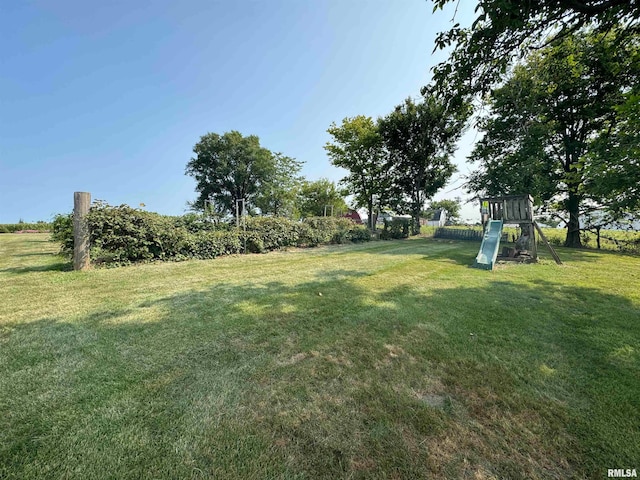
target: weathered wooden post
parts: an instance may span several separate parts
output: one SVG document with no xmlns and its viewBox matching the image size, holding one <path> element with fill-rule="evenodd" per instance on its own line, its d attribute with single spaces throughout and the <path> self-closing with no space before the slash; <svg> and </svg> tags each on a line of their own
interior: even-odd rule
<svg viewBox="0 0 640 480">
<path fill-rule="evenodd" d="M 86 220 L 86 216 L 89 211 L 91 199 L 90 193 L 86 192 L 74 192 L 74 207 L 73 218 L 74 240 L 74 247 L 73 262 L 74 270 L 83 270 L 88 268 L 90 263 L 89 250 L 89 235 L 88 226 Z"/>
</svg>

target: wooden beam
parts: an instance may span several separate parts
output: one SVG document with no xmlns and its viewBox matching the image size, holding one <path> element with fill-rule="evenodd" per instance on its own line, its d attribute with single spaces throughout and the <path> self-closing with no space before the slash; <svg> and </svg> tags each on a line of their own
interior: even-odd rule
<svg viewBox="0 0 640 480">
<path fill-rule="evenodd" d="M 537 261 L 538 256 L 537 247 L 537 243 L 535 237 L 535 230 L 533 225 L 528 223 L 527 228 L 528 228 L 530 237 L 532 254 L 533 259 Z"/>
<path fill-rule="evenodd" d="M 533 223 L 540 236 L 543 240 L 549 249 L 553 257 L 557 264 L 561 265 L 562 263 L 559 257 L 556 252 L 551 245 L 542 231 L 538 224 L 534 221 Z"/>
</svg>

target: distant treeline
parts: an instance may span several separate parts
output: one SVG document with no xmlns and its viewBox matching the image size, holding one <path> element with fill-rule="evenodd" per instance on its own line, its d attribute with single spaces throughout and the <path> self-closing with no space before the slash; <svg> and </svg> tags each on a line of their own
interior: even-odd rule
<svg viewBox="0 0 640 480">
<path fill-rule="evenodd" d="M 8 224 L 0 224 L 0 233 L 12 233 L 20 231 L 29 230 L 35 230 L 41 232 L 46 232 L 51 230 L 52 224 L 47 222 L 28 223 L 24 223 Z"/>
</svg>

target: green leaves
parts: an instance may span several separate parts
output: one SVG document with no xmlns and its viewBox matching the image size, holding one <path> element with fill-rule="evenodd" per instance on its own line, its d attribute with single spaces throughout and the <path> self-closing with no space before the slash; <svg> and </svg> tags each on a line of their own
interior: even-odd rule
<svg viewBox="0 0 640 480">
<path fill-rule="evenodd" d="M 302 218 L 340 215 L 347 212 L 348 208 L 343 197 L 343 193 L 338 190 L 333 182 L 323 178 L 316 181 L 306 181 L 302 182 L 299 192 L 297 202 L 298 211 Z"/>
<path fill-rule="evenodd" d="M 339 127 L 334 122 L 327 131 L 334 139 L 324 146 L 333 165 L 344 168 L 350 172 L 340 182 L 354 197 L 356 206 L 367 208 L 370 221 L 370 228 L 374 229 L 374 207 L 411 212 L 414 218 L 412 225 L 414 234 L 419 233 L 419 215 L 426 200 L 434 195 L 447 181 L 455 170 L 450 157 L 461 134 L 469 109 L 467 103 L 454 101 L 447 104 L 436 99 L 429 88 L 426 88 L 421 101 L 415 102 L 410 98 L 393 110 L 389 115 L 374 122 L 371 117 L 359 116 L 344 119 Z"/>
<path fill-rule="evenodd" d="M 299 214 L 297 210 L 296 200 L 303 182 L 303 178 L 300 174 L 303 162 L 300 162 L 290 157 L 285 156 L 280 153 L 275 153 L 274 158 L 275 166 L 269 177 L 265 178 L 255 201 L 255 206 L 260 209 L 262 215 L 284 216 L 293 218 L 297 218 Z"/>
<path fill-rule="evenodd" d="M 235 212 L 235 203 L 237 199 L 245 199 L 247 208 L 253 206 L 257 197 L 261 194 L 263 188 L 276 174 L 276 157 L 267 149 L 260 146 L 259 137 L 252 135 L 244 138 L 240 132 L 232 131 L 221 135 L 214 133 L 209 133 L 203 136 L 193 149 L 195 156 L 187 163 L 186 174 L 193 177 L 196 181 L 196 186 L 199 196 L 195 203 L 199 207 L 204 207 L 206 201 L 213 200 L 222 212 L 231 213 Z"/>
<path fill-rule="evenodd" d="M 344 118 L 340 127 L 333 123 L 327 131 L 333 137 L 333 141 L 327 143 L 324 147 L 331 161 L 332 165 L 346 169 L 349 173 L 340 182 L 354 198 L 354 202 L 357 207 L 367 208 L 370 228 L 374 229 L 373 220 L 374 196 L 378 196 L 378 201 L 385 197 L 384 192 L 388 189 L 387 162 L 385 147 L 376 122 L 370 117 L 361 115 L 351 118 Z"/>
<path fill-rule="evenodd" d="M 614 205 L 632 207 L 639 205 L 638 196 L 632 185 L 637 185 L 640 178 L 638 170 L 633 165 L 633 152 L 619 147 L 637 132 L 636 114 L 628 116 L 624 113 L 629 93 L 636 90 L 640 77 L 637 41 L 621 44 L 616 32 L 604 35 L 593 32 L 585 35 L 568 37 L 556 44 L 530 55 L 522 65 L 517 66 L 503 85 L 492 92 L 490 99 L 491 112 L 480 120 L 479 128 L 485 135 L 476 146 L 470 158 L 481 167 L 470 176 L 468 184 L 470 191 L 485 195 L 529 194 L 548 204 L 556 202 L 569 217 L 567 246 L 580 246 L 579 219 L 584 204 L 595 204 L 610 211 Z M 619 193 L 630 192 L 622 202 Z"/>
<path fill-rule="evenodd" d="M 391 180 L 391 189 L 396 200 L 397 209 L 402 211 L 402 205 L 408 203 L 413 219 L 413 234 L 419 233 L 419 215 L 424 206 L 425 201 L 433 196 L 438 190 L 444 186 L 455 170 L 450 158 L 455 148 L 455 144 L 462 132 L 465 117 L 463 108 L 451 110 L 429 93 L 419 104 L 409 98 L 386 117 L 379 121 L 380 131 L 388 153 L 388 169 Z"/>
<path fill-rule="evenodd" d="M 180 217 L 167 216 L 132 208 L 127 205 L 110 206 L 102 202 L 93 205 L 87 217 L 90 232 L 91 258 L 93 263 L 119 266 L 132 263 L 162 260 L 213 259 L 219 256 L 246 252 L 261 253 L 291 246 L 314 246 L 325 243 L 337 243 L 366 241 L 370 240 L 369 230 L 349 219 L 336 217 L 311 217 L 302 222 L 280 217 L 246 217 L 240 229 L 229 223 L 214 224 L 205 216 L 191 213 Z M 73 229 L 70 215 L 58 215 L 56 219 L 53 240 L 61 243 L 66 253 L 73 252 Z"/>
<path fill-rule="evenodd" d="M 543 0 L 534 2 L 517 0 L 484 0 L 475 7 L 477 15 L 470 29 L 461 29 L 457 24 L 436 37 L 435 48 L 441 50 L 454 46 L 449 59 L 433 68 L 433 77 L 442 95 L 466 97 L 486 93 L 504 80 L 503 76 L 514 60 L 547 45 L 556 44 L 562 39 L 574 33 L 595 27 L 599 33 L 611 31 L 621 25 L 618 36 L 625 42 L 639 32 L 640 6 L 637 2 L 614 0 Z M 459 0 L 433 0 L 434 12 Z"/>
</svg>

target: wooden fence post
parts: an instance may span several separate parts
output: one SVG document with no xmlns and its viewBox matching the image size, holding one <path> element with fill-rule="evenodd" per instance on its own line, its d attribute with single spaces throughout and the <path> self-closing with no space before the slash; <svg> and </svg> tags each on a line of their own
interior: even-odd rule
<svg viewBox="0 0 640 480">
<path fill-rule="evenodd" d="M 91 199 L 90 193 L 86 192 L 74 192 L 74 207 L 73 218 L 74 240 L 74 245 L 73 262 L 74 270 L 84 270 L 88 268 L 90 263 L 89 252 L 89 232 L 85 216 L 89 211 Z"/>
</svg>

